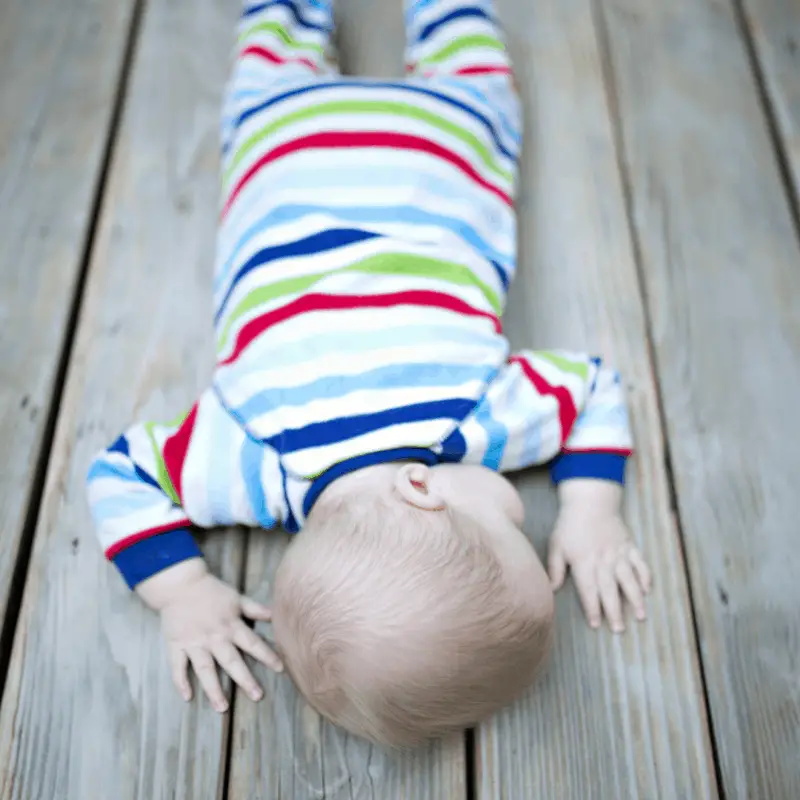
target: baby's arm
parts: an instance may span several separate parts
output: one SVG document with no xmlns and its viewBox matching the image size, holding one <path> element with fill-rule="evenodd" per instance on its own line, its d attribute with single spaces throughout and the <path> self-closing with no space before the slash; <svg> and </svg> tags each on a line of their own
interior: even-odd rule
<svg viewBox="0 0 800 800">
<path fill-rule="evenodd" d="M 88 495 L 99 538 L 108 559 L 114 563 L 130 587 L 161 616 L 173 678 L 181 695 L 191 699 L 187 670 L 190 661 L 215 708 L 223 712 L 227 707 L 214 664 L 215 659 L 251 697 L 260 698 L 261 691 L 236 648 L 243 650 L 274 669 L 282 668 L 273 651 L 242 621 L 242 615 L 255 619 L 269 619 L 269 611 L 210 574 L 189 528 L 192 523 L 182 506 L 182 497 L 192 496 L 205 526 L 238 522 L 269 526 L 263 509 L 259 519 L 251 519 L 246 508 L 220 509 L 219 500 L 211 506 L 205 499 L 216 494 L 208 484 L 208 465 L 203 446 L 197 442 L 214 441 L 222 451 L 214 454 L 223 466 L 243 459 L 226 459 L 225 445 L 233 453 L 239 450 L 245 435 L 219 405 L 213 393 L 205 393 L 198 405 L 170 425 L 142 424 L 134 426 L 93 461 L 88 477 Z"/>
<path fill-rule="evenodd" d="M 604 366 L 601 360 L 580 354 L 551 351 L 523 351 L 514 355 L 493 381 L 475 413 L 460 427 L 466 453 L 453 454 L 507 472 L 550 462 L 551 475 L 558 488 L 560 510 L 549 553 L 549 572 L 554 588 L 562 586 L 568 566 L 572 572 L 589 624 L 598 627 L 602 608 L 613 630 L 624 629 L 620 598 L 620 589 L 641 619 L 644 615 L 643 595 L 650 589 L 651 577 L 647 565 L 632 542 L 621 515 L 622 491 L 626 461 L 631 452 L 632 440 L 623 389 L 617 373 Z"/>
<path fill-rule="evenodd" d="M 638 620 L 645 619 L 644 595 L 651 589 L 651 576 L 648 566 L 633 542 L 622 516 L 622 506 L 625 463 L 631 453 L 632 439 L 622 384 L 617 373 L 605 366 L 601 360 L 563 354 L 561 368 L 583 370 L 583 386 L 571 392 L 575 405 L 574 420 L 559 453 L 551 463 L 551 474 L 558 488 L 560 511 L 549 548 L 548 571 L 555 590 L 562 586 L 569 566 L 590 627 L 599 628 L 602 611 L 614 632 L 622 632 L 625 628 L 620 593 L 629 601 Z"/>
</svg>

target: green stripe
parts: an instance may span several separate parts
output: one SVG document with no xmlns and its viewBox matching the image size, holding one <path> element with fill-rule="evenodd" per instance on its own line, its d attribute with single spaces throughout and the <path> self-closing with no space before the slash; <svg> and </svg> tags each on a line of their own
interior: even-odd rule
<svg viewBox="0 0 800 800">
<path fill-rule="evenodd" d="M 585 382 L 588 377 L 588 365 L 574 361 L 550 351 L 536 351 L 535 355 L 559 368 L 563 372 L 574 374 L 578 376 Z"/>
<path fill-rule="evenodd" d="M 180 505 L 180 500 L 170 478 L 163 456 L 161 448 L 159 448 L 154 431 L 155 423 L 144 423 L 144 428 L 150 441 L 154 457 L 156 461 L 156 467 L 157 471 L 156 480 L 159 485 L 175 505 Z M 185 413 L 178 418 L 170 427 L 177 426 L 189 415 Z"/>
<path fill-rule="evenodd" d="M 354 272 L 360 273 L 425 277 L 446 281 L 455 285 L 478 287 L 499 317 L 502 312 L 501 302 L 493 289 L 475 276 L 471 269 L 460 264 L 416 255 L 378 254 L 348 266 L 320 273 L 288 279 L 255 289 L 242 299 L 227 319 L 218 339 L 218 351 L 224 349 L 231 329 L 241 316 L 261 305 L 284 296 L 301 293 L 330 275 Z"/>
<path fill-rule="evenodd" d="M 324 50 L 322 46 L 314 43 L 303 42 L 293 38 L 280 23 L 272 21 L 268 21 L 254 24 L 240 35 L 238 43 L 242 44 L 249 38 L 260 32 L 270 32 L 289 46 L 298 50 L 306 50 L 319 53 L 324 55 Z"/>
<path fill-rule="evenodd" d="M 223 184 L 227 185 L 233 172 L 250 150 L 267 137 L 290 124 L 312 118 L 318 115 L 340 113 L 373 113 L 380 112 L 418 119 L 449 133 L 464 142 L 473 149 L 487 167 L 508 182 L 512 181 L 512 174 L 498 166 L 492 158 L 490 150 L 474 135 L 457 125 L 431 112 L 405 103 L 382 101 L 354 101 L 346 100 L 327 103 L 304 108 L 279 119 L 259 130 L 246 139 L 233 156 L 231 164 L 225 173 Z"/>
<path fill-rule="evenodd" d="M 464 36 L 454 40 L 440 50 L 429 56 L 420 60 L 419 65 L 437 64 L 464 50 L 483 48 L 495 50 L 501 52 L 505 51 L 504 45 L 495 37 L 489 35 L 477 34 L 476 35 Z"/>
</svg>

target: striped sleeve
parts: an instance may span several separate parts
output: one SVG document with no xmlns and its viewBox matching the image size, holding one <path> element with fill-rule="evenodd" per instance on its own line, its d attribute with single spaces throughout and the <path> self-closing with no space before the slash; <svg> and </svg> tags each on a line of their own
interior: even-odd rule
<svg viewBox="0 0 800 800">
<path fill-rule="evenodd" d="M 284 519 L 284 486 L 278 458 L 273 449 L 249 437 L 211 389 L 187 412 L 168 424 L 145 423 L 133 426 L 94 459 L 88 474 L 88 497 L 100 542 L 108 559 L 113 561 L 131 588 L 156 573 L 181 561 L 202 555 L 188 528 L 193 525 L 205 528 L 240 524 L 270 529 Z"/>
<path fill-rule="evenodd" d="M 557 483 L 570 478 L 596 478 L 623 483 L 626 461 L 632 452 L 632 439 L 623 387 L 618 373 L 604 364 L 601 359 L 564 351 L 523 351 L 512 356 L 490 385 L 488 391 L 457 433 L 444 446 L 444 456 L 481 464 L 497 470 L 511 471 L 549 462 L 553 480 Z"/>
<path fill-rule="evenodd" d="M 182 506 L 167 465 L 168 455 L 179 456 L 178 449 L 185 445 L 187 423 L 197 408 L 168 425 L 145 423 L 132 426 L 108 448 L 96 456 L 88 472 L 88 498 L 97 533 L 107 558 L 113 562 L 131 588 L 157 572 L 187 559 L 200 556 L 201 552 L 188 529 L 191 523 Z"/>
</svg>

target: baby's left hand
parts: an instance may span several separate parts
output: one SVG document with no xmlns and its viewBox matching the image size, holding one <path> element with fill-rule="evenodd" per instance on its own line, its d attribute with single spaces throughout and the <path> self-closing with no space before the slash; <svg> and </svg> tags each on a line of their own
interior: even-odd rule
<svg viewBox="0 0 800 800">
<path fill-rule="evenodd" d="M 554 592 L 564 584 L 567 567 L 571 570 L 589 626 L 599 628 L 601 620 L 601 608 L 613 632 L 620 633 L 625 630 L 621 594 L 625 596 L 631 605 L 638 620 L 646 619 L 644 596 L 650 591 L 652 580 L 650 569 L 633 541 L 623 520 L 618 512 L 604 508 L 594 508 L 588 503 L 562 506 L 549 547 L 548 570 Z"/>
</svg>

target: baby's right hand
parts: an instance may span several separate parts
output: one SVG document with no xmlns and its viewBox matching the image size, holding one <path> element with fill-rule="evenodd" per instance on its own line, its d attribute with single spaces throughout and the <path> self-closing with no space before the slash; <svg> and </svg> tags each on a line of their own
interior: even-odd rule
<svg viewBox="0 0 800 800">
<path fill-rule="evenodd" d="M 261 700 L 263 693 L 243 659 L 240 650 L 246 652 L 278 673 L 284 669 L 280 659 L 260 637 L 241 618 L 270 621 L 270 610 L 243 595 L 208 572 L 203 560 L 193 559 L 174 566 L 140 584 L 137 591 L 147 604 L 160 612 L 173 680 L 183 698 L 188 701 L 192 696 L 187 667 L 191 663 L 213 707 L 219 712 L 226 712 L 228 705 L 217 672 L 215 662 L 255 701 Z"/>
</svg>

